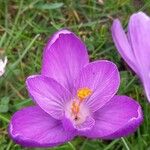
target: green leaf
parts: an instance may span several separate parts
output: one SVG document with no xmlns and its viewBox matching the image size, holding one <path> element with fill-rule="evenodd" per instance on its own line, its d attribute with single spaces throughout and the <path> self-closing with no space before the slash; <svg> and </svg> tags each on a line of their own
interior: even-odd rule
<svg viewBox="0 0 150 150">
<path fill-rule="evenodd" d="M 10 101 L 9 97 L 3 97 L 0 102 L 0 111 L 1 113 L 5 113 L 8 112 L 9 108 L 9 101 Z"/>
<path fill-rule="evenodd" d="M 33 7 L 35 8 L 45 10 L 57 9 L 63 6 L 63 3 L 50 3 L 46 4 L 38 4 Z"/>
</svg>

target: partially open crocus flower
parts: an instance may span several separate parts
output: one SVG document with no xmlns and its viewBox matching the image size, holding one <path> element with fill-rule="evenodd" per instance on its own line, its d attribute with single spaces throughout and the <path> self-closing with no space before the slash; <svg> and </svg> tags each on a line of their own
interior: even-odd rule
<svg viewBox="0 0 150 150">
<path fill-rule="evenodd" d="M 37 147 L 46 147 L 59 145 L 72 139 L 76 136 L 85 136 L 89 138 L 114 139 L 127 135 L 135 131 L 142 121 L 142 113 L 140 105 L 132 99 L 126 96 L 114 96 L 118 89 L 120 80 L 119 73 L 115 64 L 106 60 L 97 61 L 89 63 L 87 51 L 85 46 L 75 34 L 67 30 L 61 30 L 52 36 L 52 37 L 48 42 L 44 50 L 43 59 L 42 70 L 40 75 L 33 75 L 27 78 L 26 82 L 29 93 L 36 105 L 22 109 L 14 114 L 10 122 L 9 129 L 10 134 L 14 141 L 24 146 Z"/>
<path fill-rule="evenodd" d="M 128 30 L 126 34 L 123 29 L 119 20 L 118 19 L 114 20 L 112 27 L 112 36 L 115 44 L 120 54 L 126 62 L 135 72 L 140 78 L 143 83 L 147 97 L 150 103 L 150 58 L 150 19 L 146 14 L 142 12 L 140 12 L 133 14 L 130 18 L 130 20 L 128 26 Z"/>
<path fill-rule="evenodd" d="M 5 69 L 7 62 L 7 57 L 5 56 L 4 60 L 2 59 L 0 59 L 0 77 L 5 73 Z"/>
</svg>

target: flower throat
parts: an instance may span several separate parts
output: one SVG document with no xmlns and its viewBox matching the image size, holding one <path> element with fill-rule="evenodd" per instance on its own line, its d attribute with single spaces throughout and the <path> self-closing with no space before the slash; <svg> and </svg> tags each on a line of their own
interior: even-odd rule
<svg viewBox="0 0 150 150">
<path fill-rule="evenodd" d="M 77 91 L 77 99 L 74 100 L 71 106 L 72 115 L 73 115 L 76 117 L 73 119 L 78 120 L 78 114 L 80 110 L 80 106 L 82 102 L 92 94 L 92 90 L 86 87 L 84 88 L 82 88 Z"/>
</svg>

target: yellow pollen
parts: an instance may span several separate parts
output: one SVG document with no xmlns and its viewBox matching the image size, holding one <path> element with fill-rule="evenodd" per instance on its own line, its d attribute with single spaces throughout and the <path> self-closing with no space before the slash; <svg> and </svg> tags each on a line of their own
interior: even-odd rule
<svg viewBox="0 0 150 150">
<path fill-rule="evenodd" d="M 72 104 L 71 111 L 72 109 L 72 113 L 77 114 L 79 111 L 79 104 L 78 103 L 74 101 Z"/>
<path fill-rule="evenodd" d="M 81 100 L 82 101 L 83 100 L 92 94 L 92 90 L 88 88 L 84 87 L 86 88 L 82 88 L 77 91 L 77 95 L 80 101 Z"/>
</svg>

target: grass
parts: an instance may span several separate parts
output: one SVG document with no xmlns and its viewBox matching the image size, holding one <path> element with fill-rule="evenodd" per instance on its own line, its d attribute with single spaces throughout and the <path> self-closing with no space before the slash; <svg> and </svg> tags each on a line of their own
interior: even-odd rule
<svg viewBox="0 0 150 150">
<path fill-rule="evenodd" d="M 119 18 L 123 23 L 124 27 L 126 27 L 130 15 L 135 12 L 141 10 L 150 14 L 150 4 L 149 0 L 107 0 L 102 4 L 95 0 L 83 0 L 79 1 L 75 0 L 64 0 L 62 1 L 58 0 L 54 1 L 44 0 L 4 0 L 6 1 L 0 0 L 0 43 L 1 53 L 5 53 L 8 57 L 9 62 L 4 76 L 0 78 L 0 150 L 31 150 L 28 148 L 23 148 L 11 141 L 7 132 L 7 127 L 12 114 L 19 109 L 32 104 L 32 102 L 27 93 L 25 85 L 25 79 L 30 75 L 40 72 L 43 47 L 49 36 L 60 28 L 67 28 L 71 30 L 81 37 L 88 47 L 91 60 L 104 59 L 110 60 L 116 63 L 120 71 L 121 77 L 121 85 L 118 94 L 128 95 L 136 99 L 142 106 L 144 113 L 144 121 L 136 133 L 127 137 L 110 141 L 94 140 L 89 140 L 82 137 L 75 138 L 74 140 L 58 147 L 53 148 L 53 150 L 89 150 L 93 149 L 98 150 L 146 150 L 150 149 L 150 107 L 144 95 L 143 89 L 139 80 L 131 70 L 127 66 L 117 53 L 112 40 L 110 30 L 113 18 Z"/>
</svg>

